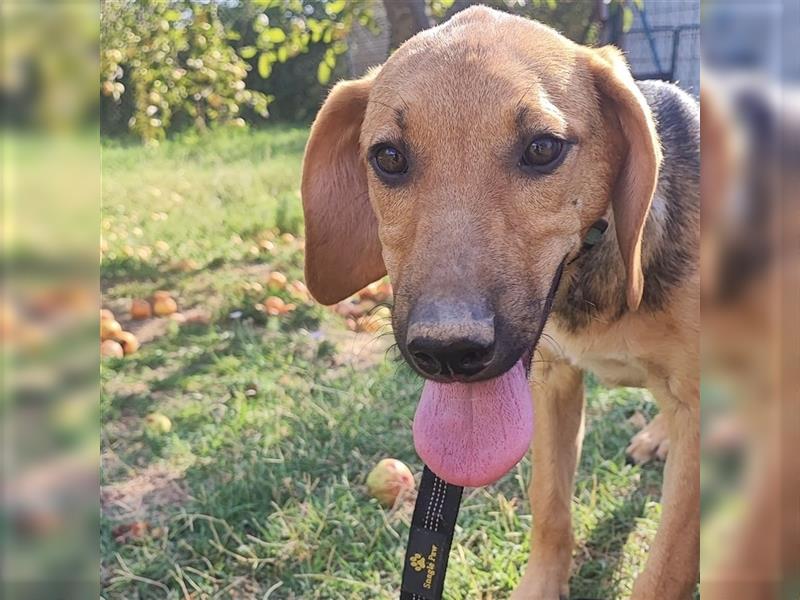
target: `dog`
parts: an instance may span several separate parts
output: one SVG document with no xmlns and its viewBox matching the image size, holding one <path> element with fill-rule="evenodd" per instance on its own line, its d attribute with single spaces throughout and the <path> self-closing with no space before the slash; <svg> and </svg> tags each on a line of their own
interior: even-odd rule
<svg viewBox="0 0 800 600">
<path fill-rule="evenodd" d="M 301 189 L 306 227 L 306 282 L 313 296 L 323 304 L 334 304 L 388 273 L 395 289 L 392 323 L 397 345 L 405 360 L 437 391 L 453 386 L 473 398 L 483 386 L 509 390 L 520 365 L 530 371 L 536 428 L 532 449 L 533 475 L 530 490 L 533 525 L 530 558 L 512 598 L 538 600 L 567 599 L 572 550 L 571 501 L 584 424 L 583 371 L 593 371 L 604 384 L 648 387 L 659 405 L 662 428 L 669 441 L 662 494 L 662 521 L 630 596 L 636 600 L 686 600 L 697 589 L 699 553 L 699 109 L 696 101 L 673 85 L 661 82 L 635 82 L 620 51 L 613 47 L 590 48 L 577 45 L 545 25 L 483 7 L 473 7 L 407 41 L 380 67 L 358 80 L 340 82 L 331 90 L 312 127 L 304 159 Z M 506 440 L 501 433 L 527 418 L 514 390 L 496 406 L 472 405 L 487 415 L 463 430 L 471 440 L 450 439 L 439 454 L 426 444 L 427 457 L 459 483 L 479 485 L 507 466 L 510 450 L 522 437 Z M 462 433 L 459 417 L 440 413 L 442 435 L 455 438 Z"/>
</svg>

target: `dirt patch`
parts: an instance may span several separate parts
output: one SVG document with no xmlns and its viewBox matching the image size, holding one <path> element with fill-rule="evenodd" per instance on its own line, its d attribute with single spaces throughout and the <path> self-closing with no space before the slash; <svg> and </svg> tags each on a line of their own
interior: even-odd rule
<svg viewBox="0 0 800 600">
<path fill-rule="evenodd" d="M 323 325 L 319 333 L 324 339 L 335 345 L 337 350 L 336 355 L 336 364 L 361 369 L 366 369 L 377 365 L 388 359 L 389 354 L 387 352 L 394 341 L 391 331 L 379 333 L 355 332 L 327 325 Z"/>
<path fill-rule="evenodd" d="M 174 506 L 186 502 L 190 497 L 183 481 L 184 471 L 175 467 L 161 464 L 148 466 L 132 478 L 101 487 L 101 509 L 104 515 L 110 519 L 122 521 L 140 520 L 149 522 L 158 521 L 164 506 Z M 108 457 L 104 457 L 104 464 Z"/>
</svg>

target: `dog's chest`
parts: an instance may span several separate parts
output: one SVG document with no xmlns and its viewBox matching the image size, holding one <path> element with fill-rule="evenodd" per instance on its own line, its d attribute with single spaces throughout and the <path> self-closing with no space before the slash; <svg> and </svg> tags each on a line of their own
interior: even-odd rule
<svg viewBox="0 0 800 600">
<path fill-rule="evenodd" d="M 621 336 L 608 333 L 576 336 L 565 332 L 554 326 L 548 326 L 547 332 L 554 342 L 557 353 L 572 364 L 584 370 L 592 372 L 606 387 L 646 387 L 649 374 L 647 365 Z"/>
<path fill-rule="evenodd" d="M 648 375 L 647 369 L 636 359 L 628 355 L 604 356 L 589 354 L 584 354 L 574 359 L 570 358 L 571 362 L 582 369 L 592 372 L 605 387 L 646 387 Z"/>
</svg>

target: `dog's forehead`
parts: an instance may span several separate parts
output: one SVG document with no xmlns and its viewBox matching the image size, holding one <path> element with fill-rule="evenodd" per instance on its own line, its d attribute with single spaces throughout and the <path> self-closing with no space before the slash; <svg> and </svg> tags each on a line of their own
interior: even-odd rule
<svg viewBox="0 0 800 600">
<path fill-rule="evenodd" d="M 411 39 L 388 60 L 376 78 L 364 123 L 365 132 L 369 138 L 380 136 L 382 130 L 397 130 L 405 127 L 432 129 L 457 126 L 475 128 L 486 127 L 517 128 L 522 115 L 547 129 L 561 129 L 565 120 L 560 105 L 569 104 L 575 77 L 581 77 L 574 44 L 550 28 L 526 20 L 503 17 L 484 20 L 472 20 L 430 30 Z"/>
</svg>

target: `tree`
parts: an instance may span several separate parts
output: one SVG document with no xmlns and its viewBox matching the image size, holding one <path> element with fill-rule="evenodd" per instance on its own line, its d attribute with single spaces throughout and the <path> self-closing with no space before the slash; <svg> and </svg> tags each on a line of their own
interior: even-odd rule
<svg viewBox="0 0 800 600">
<path fill-rule="evenodd" d="M 425 0 L 407 0 L 400 2 L 396 0 L 383 0 L 387 18 L 390 24 L 390 48 L 395 49 L 408 39 L 417 33 L 430 27 L 432 23 L 426 12 Z"/>
<path fill-rule="evenodd" d="M 101 91 L 106 101 L 105 108 L 112 102 L 118 104 L 126 96 L 128 113 L 121 113 L 131 131 L 148 143 L 156 143 L 165 137 L 168 130 L 190 125 L 202 130 L 213 122 L 245 125 L 238 114 L 245 105 L 261 116 L 266 117 L 270 96 L 246 89 L 245 80 L 250 67 L 230 43 L 236 37 L 222 25 L 216 3 L 199 3 L 186 0 L 106 0 L 101 4 Z M 114 125 L 104 118 L 104 126 Z"/>
<path fill-rule="evenodd" d="M 101 0 L 101 111 L 103 132 L 119 132 L 127 128 L 148 143 L 156 143 L 170 132 L 191 126 L 201 131 L 212 124 L 246 125 L 267 116 L 268 107 L 277 95 L 281 99 L 285 118 L 305 119 L 314 114 L 327 85 L 341 67 L 339 59 L 348 48 L 348 39 L 355 24 L 376 31 L 373 8 L 383 2 L 390 28 L 390 47 L 397 48 L 408 38 L 474 4 L 474 0 Z M 617 29 L 628 29 L 633 19 L 630 1 L 641 7 L 642 0 L 480 0 L 483 4 L 550 24 L 575 41 L 586 43 L 608 42 L 608 21 Z"/>
</svg>

